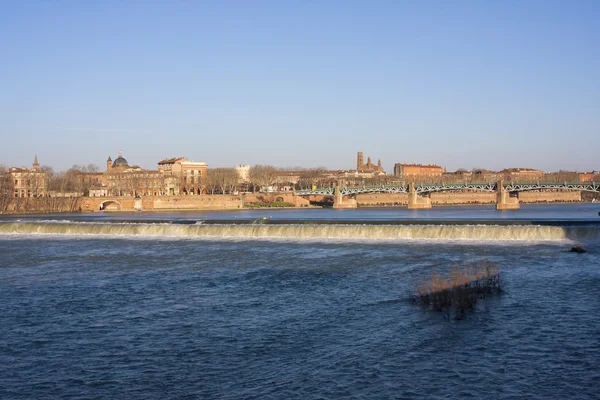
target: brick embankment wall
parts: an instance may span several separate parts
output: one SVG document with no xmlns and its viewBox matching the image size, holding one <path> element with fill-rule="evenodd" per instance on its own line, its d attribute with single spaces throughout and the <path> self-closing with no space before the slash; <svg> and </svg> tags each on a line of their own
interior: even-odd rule
<svg viewBox="0 0 600 400">
<path fill-rule="evenodd" d="M 571 191 L 567 192 L 564 192 L 519 192 L 518 197 L 520 202 L 525 203 L 534 203 L 557 202 L 581 202 L 581 192 L 577 191 Z"/>
<path fill-rule="evenodd" d="M 404 193 L 366 193 L 364 194 L 360 194 L 356 196 L 357 204 L 359 206 L 389 206 L 408 205 L 408 194 Z"/>
<path fill-rule="evenodd" d="M 435 192 L 430 194 L 432 204 L 437 205 L 485 204 L 496 204 L 496 192 L 479 192 L 463 193 L 441 192 Z M 581 202 L 581 193 L 576 191 L 570 192 L 519 192 L 518 197 L 520 202 L 526 203 L 565 202 Z M 396 194 L 382 193 L 372 193 L 368 194 L 361 194 L 356 197 L 359 206 L 379 206 L 402 205 L 407 205 L 408 201 L 408 195 L 403 193 Z"/>
<path fill-rule="evenodd" d="M 269 202 L 281 201 L 291 203 L 298 207 L 304 207 L 309 205 L 309 201 L 298 196 L 294 196 L 293 193 L 269 193 L 265 194 L 229 195 L 214 194 L 210 195 L 178 196 L 148 196 L 142 197 L 141 201 L 142 209 L 146 211 L 155 210 L 212 210 L 239 209 L 243 207 L 243 203 L 252 202 L 260 202 L 264 201 Z M 129 196 L 127 197 L 85 197 L 82 201 L 82 211 L 99 211 L 103 203 L 106 211 L 135 211 L 136 201 L 139 206 L 139 200 L 135 200 Z"/>
<path fill-rule="evenodd" d="M 440 192 L 435 192 L 430 195 L 432 204 L 441 205 L 475 204 L 496 204 L 496 192 L 472 192 L 462 193 Z"/>
<path fill-rule="evenodd" d="M 333 204 L 333 196 L 331 195 L 309 195 L 307 196 L 303 196 L 303 198 L 310 202 L 319 203 L 328 203 Z"/>
<path fill-rule="evenodd" d="M 232 195 L 201 195 L 197 196 L 170 196 L 154 197 L 153 206 L 154 210 L 168 209 L 175 210 L 204 209 L 211 209 L 215 210 L 224 209 L 237 209 L 242 208 L 242 204 L 240 196 Z"/>
<path fill-rule="evenodd" d="M 81 207 L 81 197 L 41 197 L 37 198 L 12 198 L 8 204 L 6 212 L 11 213 L 44 212 L 73 212 L 80 211 Z"/>
<path fill-rule="evenodd" d="M 496 202 L 496 193 L 447 193 L 441 192 L 439 193 L 431 193 L 430 197 L 432 204 L 441 205 L 468 204 L 492 204 Z M 387 193 L 368 193 L 366 194 L 361 194 L 356 197 L 359 206 L 403 206 L 408 204 L 408 194 L 404 193 L 397 193 L 393 194 Z"/>
<path fill-rule="evenodd" d="M 100 205 L 104 203 L 105 211 L 134 211 L 134 198 L 129 196 L 124 196 L 122 197 L 83 197 L 81 201 L 81 211 L 100 211 Z M 152 198 L 142 199 L 143 206 L 151 209 L 152 203 L 147 200 Z"/>
<path fill-rule="evenodd" d="M 306 207 L 310 205 L 310 201 L 300 196 L 296 196 L 291 192 L 281 192 L 277 193 L 248 193 L 244 195 L 244 202 L 250 203 L 252 202 L 256 203 L 261 202 L 274 202 L 279 201 L 294 204 L 295 207 Z"/>
</svg>

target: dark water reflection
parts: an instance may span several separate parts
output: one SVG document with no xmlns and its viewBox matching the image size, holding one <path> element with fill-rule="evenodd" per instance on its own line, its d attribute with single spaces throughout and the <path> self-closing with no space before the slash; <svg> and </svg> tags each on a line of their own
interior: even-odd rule
<svg viewBox="0 0 600 400">
<path fill-rule="evenodd" d="M 565 243 L 494 244 L 405 242 L 401 244 L 280 241 L 104 239 L 63 239 L 0 236 L 0 397 L 17 399 L 44 398 L 212 398 L 227 399 L 250 398 L 538 398 L 597 398 L 600 379 L 600 248 L 592 246 L 586 254 L 565 253 Z M 501 265 L 506 294 L 480 302 L 477 310 L 462 321 L 446 320 L 442 315 L 417 308 L 407 299 L 415 283 L 435 269 L 442 270 L 484 257 Z"/>
</svg>

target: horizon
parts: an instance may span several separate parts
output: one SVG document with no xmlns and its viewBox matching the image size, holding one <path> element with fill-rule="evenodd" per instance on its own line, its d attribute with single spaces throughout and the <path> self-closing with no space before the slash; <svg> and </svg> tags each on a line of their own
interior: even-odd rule
<svg viewBox="0 0 600 400">
<path fill-rule="evenodd" d="M 5 142 L 0 153 L 0 162 L 9 167 L 30 166 L 36 153 L 41 164 L 63 171 L 74 165 L 96 164 L 102 170 L 108 156 L 115 158 L 120 148 L 130 164 L 153 170 L 163 158 L 181 156 L 216 167 L 232 167 L 239 164 L 313 168 L 323 166 L 333 170 L 354 169 L 357 151 L 382 163 L 387 174 L 392 174 L 394 163 L 434 164 L 454 170 L 528 168 L 546 171 L 568 170 L 582 172 L 600 169 L 595 151 L 600 143 L 600 28 L 596 23 L 600 14 L 600 3 L 594 1 L 468 2 L 449 4 L 439 1 L 348 4 L 342 2 L 283 4 L 274 1 L 201 3 L 126 3 L 108 2 L 4 3 L 0 17 L 0 49 L 5 56 L 1 65 L 0 132 Z"/>
</svg>

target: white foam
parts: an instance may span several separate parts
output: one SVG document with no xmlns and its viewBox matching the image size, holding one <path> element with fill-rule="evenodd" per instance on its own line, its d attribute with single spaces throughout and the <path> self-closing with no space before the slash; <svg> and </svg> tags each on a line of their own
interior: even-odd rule
<svg viewBox="0 0 600 400">
<path fill-rule="evenodd" d="M 178 239 L 259 240 L 276 241 L 315 241 L 342 242 L 354 241 L 369 242 L 388 242 L 411 241 L 434 242 L 509 242 L 541 242 L 579 240 L 593 241 L 600 239 L 600 228 L 595 226 L 576 227 L 527 225 L 361 225 L 321 225 L 317 224 L 303 225 L 246 225 L 222 224 L 207 225 L 199 224 L 188 225 L 129 223 L 43 221 L 37 221 L 33 223 L 0 223 L 0 234 L 41 235 L 55 235 L 75 237 L 120 237 Z"/>
</svg>

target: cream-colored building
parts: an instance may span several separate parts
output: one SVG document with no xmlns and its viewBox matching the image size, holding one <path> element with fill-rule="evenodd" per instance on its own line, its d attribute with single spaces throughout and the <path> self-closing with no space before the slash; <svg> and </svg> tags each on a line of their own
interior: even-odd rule
<svg viewBox="0 0 600 400">
<path fill-rule="evenodd" d="M 201 162 L 193 162 L 184 157 L 174 157 L 176 158 L 165 159 L 158 162 L 158 171 L 171 182 L 167 190 L 167 194 L 179 194 L 179 193 L 192 195 L 197 194 L 201 194 L 205 187 L 205 183 L 208 167 L 207 163 Z"/>
<path fill-rule="evenodd" d="M 176 157 L 159 161 L 157 170 L 148 170 L 136 165 L 130 165 L 120 151 L 118 157 L 113 161 L 109 156 L 106 166 L 106 173 L 88 174 L 94 180 L 90 182 L 89 197 L 118 196 L 162 196 L 186 194 L 202 194 L 208 166 L 204 162 L 193 162 L 184 157 Z"/>
<path fill-rule="evenodd" d="M 11 176 L 10 177 L 13 189 L 13 197 L 42 197 L 47 195 L 47 178 L 46 173 L 40 170 L 40 169 L 36 154 L 31 170 L 25 167 L 18 168 L 14 167 L 9 169 L 7 173 Z"/>
<path fill-rule="evenodd" d="M 171 177 L 167 177 L 158 170 L 148 170 L 136 165 L 129 165 L 128 161 L 124 158 L 120 150 L 119 155 L 114 161 L 109 156 L 106 166 L 106 171 L 103 173 L 89 173 L 81 176 L 89 188 L 88 192 L 90 197 L 119 196 L 160 196 L 170 194 L 179 194 L 179 192 L 173 193 L 169 193 L 169 185 L 176 187 L 175 179 Z"/>
<path fill-rule="evenodd" d="M 250 181 L 250 166 L 246 164 L 237 164 L 235 168 L 236 174 L 237 172 L 238 178 L 240 183 L 249 183 Z"/>
</svg>

